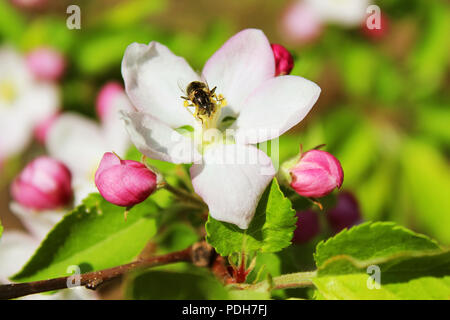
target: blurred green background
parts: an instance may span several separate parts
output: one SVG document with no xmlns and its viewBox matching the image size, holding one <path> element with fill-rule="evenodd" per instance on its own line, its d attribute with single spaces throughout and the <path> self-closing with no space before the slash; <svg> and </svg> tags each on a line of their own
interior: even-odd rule
<svg viewBox="0 0 450 320">
<path fill-rule="evenodd" d="M 36 9 L 25 9 L 14 6 L 7 0 L 0 0 L 0 42 L 12 44 L 24 52 L 40 46 L 51 46 L 64 53 L 68 61 L 68 68 L 60 84 L 62 91 L 62 108 L 95 117 L 95 97 L 100 87 L 109 80 L 121 81 L 120 64 L 125 48 L 132 42 L 147 43 L 154 40 L 164 43 L 176 54 L 184 57 L 196 70 L 200 70 L 207 59 L 231 36 L 240 30 L 248 27 L 261 28 L 272 42 L 284 44 L 295 56 L 294 75 L 300 75 L 319 84 L 323 92 L 313 110 L 301 124 L 280 139 L 280 162 L 296 154 L 300 143 L 307 149 L 325 143 L 326 150 L 334 154 L 342 163 L 345 174 L 343 189 L 352 191 L 358 197 L 364 220 L 391 220 L 433 237 L 444 244 L 450 245 L 450 113 L 449 90 L 450 14 L 448 2 L 435 0 L 386 0 L 375 2 L 389 20 L 389 29 L 382 38 L 375 40 L 369 38 L 358 28 L 351 29 L 328 25 L 316 41 L 303 45 L 285 42 L 280 29 L 280 21 L 283 11 L 291 1 L 267 0 L 188 1 L 184 0 L 93 0 L 75 1 L 81 7 L 81 30 L 69 30 L 66 26 L 66 9 L 73 1 L 50 1 L 43 7 Z M 8 211 L 9 195 L 8 182 L 27 161 L 46 150 L 34 143 L 24 154 L 9 160 L 1 174 L 0 217 L 5 228 L 20 228 L 20 224 Z"/>
</svg>

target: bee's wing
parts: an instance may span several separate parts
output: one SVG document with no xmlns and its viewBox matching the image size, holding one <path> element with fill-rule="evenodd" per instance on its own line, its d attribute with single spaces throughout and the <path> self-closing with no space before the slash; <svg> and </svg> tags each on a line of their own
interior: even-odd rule
<svg viewBox="0 0 450 320">
<path fill-rule="evenodd" d="M 179 88 L 182 94 L 187 94 L 186 91 L 186 89 L 189 83 L 184 79 L 178 79 L 177 82 Z"/>
<path fill-rule="evenodd" d="M 208 89 L 208 91 L 210 90 L 209 87 L 209 85 L 205 76 L 203 73 L 200 73 L 200 78 L 203 83 L 205 83 Z"/>
</svg>

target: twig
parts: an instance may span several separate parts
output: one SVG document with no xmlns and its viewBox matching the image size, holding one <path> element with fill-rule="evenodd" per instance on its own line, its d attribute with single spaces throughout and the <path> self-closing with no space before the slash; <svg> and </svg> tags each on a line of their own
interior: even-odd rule
<svg viewBox="0 0 450 320">
<path fill-rule="evenodd" d="M 149 258 L 144 260 L 140 260 L 127 264 L 107 269 L 81 274 L 79 280 L 75 284 L 70 281 L 75 276 L 69 276 L 40 281 L 21 283 L 16 283 L 0 285 L 0 299 L 11 299 L 37 293 L 68 288 L 68 281 L 71 287 L 80 286 L 95 290 L 98 286 L 107 281 L 131 271 L 179 262 L 190 262 L 198 266 L 206 266 L 205 261 L 209 261 L 211 255 L 212 249 L 206 242 L 200 242 L 186 249 L 164 255 Z"/>
<path fill-rule="evenodd" d="M 193 195 L 180 189 L 176 188 L 171 185 L 167 183 L 165 183 L 163 187 L 168 191 L 175 195 L 176 197 L 185 202 L 193 204 L 197 207 L 202 208 L 207 208 L 206 204 L 200 199 Z"/>
<path fill-rule="evenodd" d="M 296 288 L 309 287 L 314 286 L 312 279 L 317 276 L 317 271 L 312 271 L 310 272 L 303 272 L 287 274 L 276 277 L 272 279 L 259 282 L 255 284 L 232 284 L 231 286 L 236 289 L 247 290 L 258 290 L 265 289 L 272 290 L 281 289 Z"/>
</svg>

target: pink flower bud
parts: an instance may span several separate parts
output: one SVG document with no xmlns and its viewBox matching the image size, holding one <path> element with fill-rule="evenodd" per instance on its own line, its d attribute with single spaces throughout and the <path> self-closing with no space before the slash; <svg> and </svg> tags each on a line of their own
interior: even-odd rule
<svg viewBox="0 0 450 320">
<path fill-rule="evenodd" d="M 282 36 L 288 41 L 301 44 L 311 42 L 318 38 L 322 31 L 322 21 L 311 7 L 306 3 L 302 1 L 297 1 L 287 7 L 281 21 Z"/>
<path fill-rule="evenodd" d="M 334 156 L 327 152 L 313 149 L 303 154 L 298 162 L 290 170 L 290 174 L 292 178 L 291 186 L 299 195 L 307 197 L 322 197 L 332 192 L 336 188 L 340 188 L 343 182 L 343 170 L 339 161 Z"/>
<path fill-rule="evenodd" d="M 124 94 L 124 90 L 122 86 L 117 82 L 109 82 L 102 87 L 99 92 L 97 96 L 96 103 L 96 111 L 99 118 L 103 121 L 108 115 L 110 111 L 114 106 L 115 101 L 117 101 L 117 98 Z"/>
<path fill-rule="evenodd" d="M 42 156 L 37 158 L 28 164 L 13 182 L 11 187 L 11 191 L 13 199 L 24 207 L 37 210 L 54 209 L 62 207 L 68 204 L 72 200 L 71 174 L 67 167 L 62 163 L 49 157 Z"/>
<path fill-rule="evenodd" d="M 276 67 L 275 76 L 283 75 L 287 75 L 290 73 L 294 66 L 294 61 L 292 56 L 288 50 L 284 47 L 282 45 L 276 44 L 271 44 L 271 45 L 274 55 Z"/>
<path fill-rule="evenodd" d="M 37 124 L 37 125 L 34 129 L 34 135 L 37 141 L 42 144 L 45 144 L 46 139 L 49 131 L 51 127 L 59 116 L 59 112 L 58 112 L 54 114 L 45 119 L 41 122 Z"/>
<path fill-rule="evenodd" d="M 101 195 L 108 201 L 119 206 L 129 207 L 139 203 L 146 199 L 156 190 L 157 182 L 157 176 L 142 163 L 130 160 L 122 160 L 117 156 L 110 152 L 105 153 L 95 174 L 95 183 Z"/>
<path fill-rule="evenodd" d="M 349 228 L 354 225 L 359 223 L 361 220 L 361 215 L 358 203 L 355 197 L 349 192 L 340 192 L 338 196 L 336 206 L 326 212 L 326 217 L 329 224 L 335 232 L 338 232 L 345 228 Z"/>
<path fill-rule="evenodd" d="M 296 224 L 297 226 L 296 230 L 294 231 L 294 235 L 292 241 L 294 243 L 305 243 L 309 241 L 315 237 L 320 231 L 320 227 L 319 218 L 316 212 L 312 210 L 303 210 L 305 211 L 300 211 L 296 214 L 298 219 Z"/>
<path fill-rule="evenodd" d="M 40 79 L 48 81 L 58 81 L 64 72 L 66 63 L 63 55 L 59 52 L 54 49 L 42 47 L 34 50 L 28 54 L 26 59 L 28 67 L 35 76 Z"/>
<path fill-rule="evenodd" d="M 385 14 L 381 14 L 380 17 L 380 25 L 374 28 L 370 29 L 369 28 L 368 23 L 371 22 L 367 19 L 371 19 L 369 17 L 365 20 L 362 26 L 362 31 L 365 36 L 373 40 L 378 40 L 382 39 L 386 35 L 389 30 L 389 21 Z"/>
</svg>

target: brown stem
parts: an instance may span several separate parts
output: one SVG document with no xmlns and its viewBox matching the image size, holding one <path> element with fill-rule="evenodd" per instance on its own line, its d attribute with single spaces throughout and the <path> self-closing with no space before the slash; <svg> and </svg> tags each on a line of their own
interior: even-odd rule
<svg viewBox="0 0 450 320">
<path fill-rule="evenodd" d="M 201 267 L 205 265 L 204 261 L 210 257 L 212 248 L 204 242 L 200 242 L 186 249 L 164 255 L 149 258 L 144 260 L 140 260 L 127 264 L 107 269 L 81 274 L 79 281 L 75 284 L 71 283 L 71 287 L 78 286 L 84 286 L 87 288 L 95 290 L 98 286 L 105 282 L 128 272 L 144 268 L 148 268 L 163 265 L 179 262 L 190 262 Z M 16 283 L 0 285 L 0 299 L 11 299 L 37 293 L 68 288 L 68 285 L 75 276 L 68 276 L 53 279 L 30 282 L 22 283 Z"/>
</svg>

